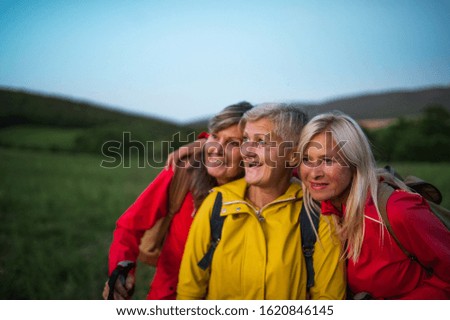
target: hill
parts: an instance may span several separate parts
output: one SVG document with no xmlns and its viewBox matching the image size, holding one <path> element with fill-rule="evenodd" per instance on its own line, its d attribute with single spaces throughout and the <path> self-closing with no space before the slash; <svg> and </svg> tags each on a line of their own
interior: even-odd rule
<svg viewBox="0 0 450 320">
<path fill-rule="evenodd" d="M 154 143 L 151 149 L 146 151 L 160 154 L 160 141 L 168 141 L 174 149 L 184 143 L 188 136 L 195 129 L 168 121 L 144 116 L 131 114 L 84 102 L 20 91 L 0 89 L 0 145 L 7 147 L 14 147 L 34 149 L 49 149 L 53 151 L 65 151 L 99 153 L 106 141 L 116 141 L 121 144 L 120 148 L 124 148 L 127 142 L 130 150 L 134 146 L 145 146 L 149 143 Z M 179 137 L 173 136 L 179 132 Z"/>
<path fill-rule="evenodd" d="M 347 114 L 364 123 L 369 127 L 373 125 L 378 126 L 383 126 L 391 123 L 390 119 L 406 116 L 415 116 L 420 114 L 425 107 L 434 104 L 439 104 L 450 112 L 450 87 L 433 87 L 433 88 L 410 90 L 401 90 L 376 93 L 364 94 L 327 100 L 321 103 L 306 103 L 298 101 L 287 101 L 286 103 L 292 104 L 305 110 L 309 116 L 313 116 L 319 113 L 335 110 L 339 110 Z M 189 126 L 196 127 L 206 126 L 207 121 L 207 117 L 188 124 Z"/>
<path fill-rule="evenodd" d="M 333 110 L 339 110 L 348 114 L 357 119 L 383 119 L 396 118 L 404 116 L 412 116 L 420 114 L 426 106 L 434 104 L 439 104 L 450 111 L 450 87 L 437 87 L 433 88 L 406 91 L 395 91 L 380 93 L 358 95 L 356 96 L 330 100 L 320 104 L 298 104 L 307 110 L 311 114 L 315 114 Z"/>
</svg>

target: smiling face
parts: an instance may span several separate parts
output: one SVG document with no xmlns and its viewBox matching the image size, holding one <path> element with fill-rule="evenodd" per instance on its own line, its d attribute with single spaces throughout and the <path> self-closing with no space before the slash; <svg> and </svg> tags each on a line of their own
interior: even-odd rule
<svg viewBox="0 0 450 320">
<path fill-rule="evenodd" d="M 242 158 L 240 152 L 240 146 L 242 142 L 242 134 L 237 124 L 209 135 L 204 147 L 205 153 L 205 165 L 209 174 L 216 179 L 219 185 L 229 182 L 239 177 L 243 173 L 243 169 L 240 164 Z"/>
<path fill-rule="evenodd" d="M 321 201 L 330 200 L 336 208 L 340 208 L 346 202 L 351 185 L 353 176 L 353 172 L 351 168 L 342 156 L 340 151 L 345 145 L 345 143 L 337 144 L 332 137 L 331 132 L 327 132 L 318 134 L 311 139 L 306 148 L 300 167 L 301 180 L 309 191 L 313 199 L 317 201 Z"/>
<path fill-rule="evenodd" d="M 273 123 L 269 120 L 265 119 L 261 119 L 256 121 L 246 123 L 244 131 L 244 141 L 241 148 L 241 152 L 243 157 L 245 169 L 245 178 L 248 184 L 252 186 L 257 186 L 261 188 L 272 188 L 278 184 L 289 181 L 292 170 L 288 168 L 292 153 L 287 144 L 282 142 L 280 138 L 275 136 L 273 132 Z"/>
</svg>

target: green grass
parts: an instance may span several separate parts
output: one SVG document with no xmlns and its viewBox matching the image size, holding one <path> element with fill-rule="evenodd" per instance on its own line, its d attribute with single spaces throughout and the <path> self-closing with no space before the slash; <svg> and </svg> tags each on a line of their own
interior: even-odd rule
<svg viewBox="0 0 450 320">
<path fill-rule="evenodd" d="M 413 175 L 433 184 L 435 186 L 442 192 L 443 198 L 442 205 L 447 208 L 450 208 L 450 187 L 449 183 L 450 179 L 450 163 L 441 162 L 437 163 L 424 163 L 420 162 L 400 163 L 395 162 L 393 163 L 380 163 L 380 166 L 384 166 L 388 164 L 392 167 L 404 178 L 409 175 Z"/>
<path fill-rule="evenodd" d="M 136 165 L 129 169 L 105 169 L 100 167 L 101 158 L 91 155 L 76 155 L 38 151 L 0 148 L 0 299 L 101 299 L 101 293 L 107 277 L 107 257 L 112 235 L 116 220 L 136 198 L 156 175 L 159 169 L 138 169 Z M 449 164 L 392 163 L 402 175 L 413 173 L 437 185 L 443 193 L 446 207 L 450 207 L 450 175 Z M 153 272 L 152 268 L 140 265 L 138 269 L 135 299 L 145 299 Z"/>
<path fill-rule="evenodd" d="M 13 146 L 16 148 L 42 149 L 49 150 L 71 150 L 75 145 L 75 139 L 84 129 L 73 128 L 67 129 L 54 127 L 50 127 L 30 125 L 22 125 L 18 126 L 8 127 L 0 130 L 0 145 L 7 146 Z"/>
<path fill-rule="evenodd" d="M 158 170 L 150 169 L 104 169 L 99 166 L 101 159 L 92 156 L 59 154 L 39 152 L 0 149 L 0 217 L 2 222 L 0 226 L 0 299 L 99 299 L 107 276 L 107 256 L 115 221 L 156 175 Z M 153 270 L 147 267 L 138 272 L 138 285 L 135 298 L 144 299 Z"/>
</svg>

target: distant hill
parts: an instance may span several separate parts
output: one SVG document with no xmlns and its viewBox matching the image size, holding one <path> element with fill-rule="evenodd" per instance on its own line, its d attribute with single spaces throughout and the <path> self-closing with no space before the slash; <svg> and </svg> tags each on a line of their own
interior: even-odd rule
<svg viewBox="0 0 450 320">
<path fill-rule="evenodd" d="M 145 145 L 148 142 L 155 142 L 159 145 L 161 141 L 169 141 L 174 148 L 185 143 L 185 138 L 195 130 L 187 125 L 181 125 L 168 121 L 119 111 L 93 104 L 67 99 L 7 89 L 0 89 L 0 145 L 8 147 L 43 149 L 50 149 L 54 151 L 60 151 L 89 152 L 98 153 L 105 141 L 124 141 L 124 133 L 129 132 L 127 139 L 132 148 L 134 141 L 138 141 Z M 180 133 L 180 139 L 173 138 L 175 133 Z"/>
<path fill-rule="evenodd" d="M 423 111 L 424 107 L 434 104 L 439 104 L 450 111 L 450 87 L 436 87 L 434 88 L 406 91 L 395 91 L 380 93 L 358 95 L 356 96 L 330 100 L 320 104 L 299 104 L 299 106 L 306 108 L 310 114 L 315 114 L 333 110 L 339 110 L 350 115 L 356 119 L 385 119 L 417 115 Z"/>
<path fill-rule="evenodd" d="M 113 159 L 111 166 L 120 165 L 125 159 L 138 159 L 139 165 L 146 163 L 154 166 L 160 165 L 169 152 L 194 139 L 197 133 L 206 129 L 207 118 L 184 125 L 160 119 L 133 114 L 79 101 L 12 90 L 0 89 L 0 147 L 41 151 L 73 153 L 90 153 Z M 309 116 L 332 110 L 340 110 L 357 119 L 363 127 L 380 129 L 393 123 L 399 117 L 405 118 L 400 122 L 380 130 L 370 130 L 370 138 L 380 152 L 380 159 L 397 160 L 450 161 L 450 155 L 447 147 L 450 140 L 450 87 L 436 87 L 426 89 L 365 94 L 326 101 L 319 104 L 309 104 L 294 102 L 288 102 L 305 110 Z M 432 108 L 422 113 L 425 108 L 432 105 L 438 105 L 444 108 Z M 396 140 L 391 138 L 398 132 Z M 415 115 L 428 115 L 419 118 Z M 437 150 L 442 153 L 438 157 Z"/>
<path fill-rule="evenodd" d="M 322 103 L 304 103 L 296 101 L 290 101 L 289 103 L 304 109 L 310 117 L 316 114 L 334 110 L 339 110 L 349 115 L 358 120 L 376 120 L 397 118 L 403 116 L 414 116 L 420 114 L 426 106 L 433 104 L 440 104 L 446 109 L 450 111 L 450 87 L 434 87 L 430 88 L 413 90 L 401 90 L 377 93 L 364 94 L 348 97 L 338 98 L 326 101 Z M 197 127 L 204 126 L 207 122 L 207 118 L 189 123 L 189 125 Z M 376 121 L 376 123 L 385 124 L 391 123 L 389 121 Z"/>
</svg>

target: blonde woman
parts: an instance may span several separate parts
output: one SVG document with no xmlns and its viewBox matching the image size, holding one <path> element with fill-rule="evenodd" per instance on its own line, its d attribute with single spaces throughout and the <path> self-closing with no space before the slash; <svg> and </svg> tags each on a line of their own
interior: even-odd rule
<svg viewBox="0 0 450 320">
<path fill-rule="evenodd" d="M 300 168 L 300 174 L 303 185 L 307 206 L 310 210 L 319 202 L 322 215 L 333 217 L 348 258 L 347 277 L 349 288 L 353 294 L 361 294 L 376 299 L 450 299 L 450 234 L 443 224 L 432 213 L 426 201 L 419 195 L 405 190 L 406 186 L 399 181 L 390 181 L 397 184 L 396 189 L 389 199 L 386 207 L 389 221 L 401 244 L 424 265 L 433 270 L 432 275 L 417 262 L 409 259 L 396 243 L 385 227 L 378 208 L 377 191 L 384 178 L 378 174 L 375 161 L 367 138 L 356 122 L 348 116 L 340 113 L 329 113 L 316 116 L 303 129 L 300 141 L 302 161 Z"/>
</svg>

